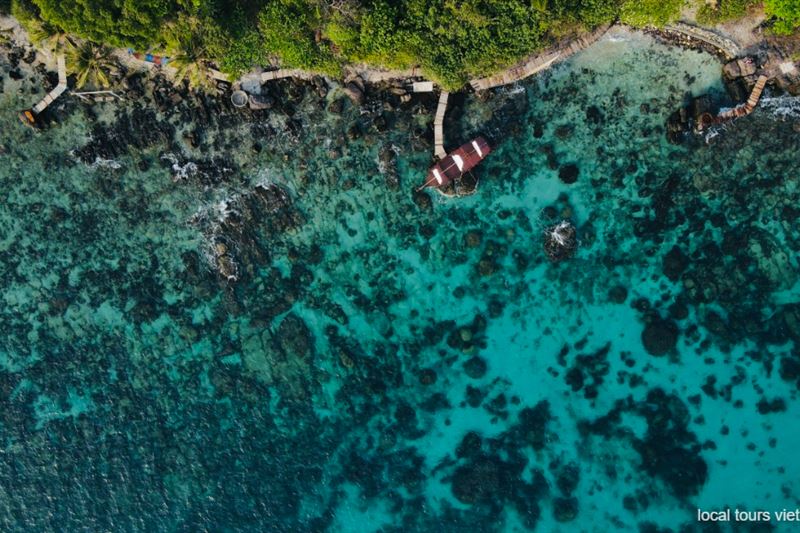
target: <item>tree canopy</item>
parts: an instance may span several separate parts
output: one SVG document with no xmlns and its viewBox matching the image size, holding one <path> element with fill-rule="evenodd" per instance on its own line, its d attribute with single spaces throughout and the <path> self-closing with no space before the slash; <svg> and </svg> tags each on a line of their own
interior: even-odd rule
<svg viewBox="0 0 800 533">
<path fill-rule="evenodd" d="M 116 46 L 149 46 L 159 38 L 160 30 L 167 21 L 177 16 L 182 7 L 176 0 L 32 0 L 39 10 L 42 19 L 69 32 L 94 41 L 107 43 Z"/>
<path fill-rule="evenodd" d="M 625 23 L 635 26 L 663 26 L 678 19 L 681 8 L 686 0 L 626 0 L 622 6 L 620 14 L 620 20 Z"/>
<path fill-rule="evenodd" d="M 224 71 L 234 76 L 274 58 L 286 67 L 297 67 L 334 75 L 340 72 L 343 63 L 365 63 L 394 69 L 420 65 L 427 76 L 448 88 L 456 88 L 472 77 L 483 76 L 500 69 L 572 32 L 588 30 L 616 19 L 635 26 L 661 26 L 677 19 L 686 0 L 69 0 L 0 0 L 0 8 L 10 1 L 12 13 L 36 34 L 57 34 L 65 32 L 99 43 L 176 54 L 176 42 L 188 42 L 203 49 L 203 62 L 213 61 Z M 776 31 L 789 32 L 800 26 L 800 0 L 765 0 L 766 11 L 776 19 Z M 699 13 L 710 21 L 743 12 L 754 0 L 720 0 L 720 9 L 712 13 L 706 8 Z"/>
<path fill-rule="evenodd" d="M 774 29 L 777 33 L 788 34 L 793 32 L 800 27 L 800 0 L 765 0 L 764 5 L 766 13 L 776 18 Z"/>
</svg>

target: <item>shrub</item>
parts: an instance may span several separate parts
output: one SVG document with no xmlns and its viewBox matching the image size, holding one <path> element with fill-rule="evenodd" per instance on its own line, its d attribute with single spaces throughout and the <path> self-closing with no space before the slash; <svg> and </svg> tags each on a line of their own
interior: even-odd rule
<svg viewBox="0 0 800 533">
<path fill-rule="evenodd" d="M 697 18 L 698 22 L 705 24 L 713 24 L 735 19 L 744 16 L 747 12 L 748 8 L 757 4 L 759 0 L 719 0 L 716 10 L 704 2 L 698 11 Z"/>
<path fill-rule="evenodd" d="M 790 34 L 800 27 L 800 1 L 796 0 L 765 0 L 764 5 L 766 13 L 776 19 L 772 29 L 779 34 Z"/>
<path fill-rule="evenodd" d="M 679 17 L 684 0 L 626 0 L 622 5 L 620 15 L 620 20 L 625 23 L 637 27 L 641 27 L 650 26 L 661 27 L 674 21 Z"/>
<path fill-rule="evenodd" d="M 266 51 L 278 55 L 285 65 L 336 75 L 340 70 L 338 62 L 324 42 L 317 42 L 317 31 L 321 31 L 322 23 L 319 6 L 307 0 L 277 0 L 268 4 L 259 14 L 259 26 Z"/>
<path fill-rule="evenodd" d="M 164 22 L 177 17 L 179 10 L 177 2 L 170 0 L 32 0 L 39 9 L 41 18 L 46 22 L 79 36 L 97 42 L 101 42 L 116 46 L 132 46 L 146 48 L 158 43 L 161 29 Z"/>
</svg>

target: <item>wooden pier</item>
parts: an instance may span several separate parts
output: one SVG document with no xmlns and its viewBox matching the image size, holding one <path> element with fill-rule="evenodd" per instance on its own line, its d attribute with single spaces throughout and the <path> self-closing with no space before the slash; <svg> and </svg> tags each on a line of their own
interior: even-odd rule
<svg viewBox="0 0 800 533">
<path fill-rule="evenodd" d="M 755 84 L 747 101 L 746 102 L 731 109 L 724 111 L 713 117 L 708 113 L 703 114 L 697 122 L 696 129 L 699 132 L 711 126 L 724 123 L 750 114 L 756 107 L 760 99 L 766 84 L 769 78 L 764 75 L 760 75 Z"/>
<path fill-rule="evenodd" d="M 538 56 L 526 63 L 514 67 L 494 76 L 479 79 L 471 80 L 470 84 L 476 92 L 512 83 L 521 80 L 547 68 L 555 62 L 560 56 L 560 51 Z"/>
<path fill-rule="evenodd" d="M 19 115 L 21 121 L 27 125 L 33 126 L 37 125 L 36 118 L 40 114 L 53 102 L 67 90 L 67 79 L 65 58 L 62 54 L 57 56 L 58 84 L 35 105 L 30 109 L 21 111 Z"/>
<path fill-rule="evenodd" d="M 38 103 L 31 109 L 37 114 L 38 114 L 45 110 L 46 108 L 62 94 L 67 90 L 67 80 L 65 60 L 64 54 L 57 57 L 58 80 L 58 84 Z"/>
<path fill-rule="evenodd" d="M 761 75 L 754 86 L 746 103 L 725 112 L 719 114 L 717 118 L 718 121 L 724 121 L 733 119 L 750 114 L 754 110 L 758 103 L 768 80 L 767 76 Z"/>
<path fill-rule="evenodd" d="M 444 158 L 447 154 L 444 148 L 443 124 L 449 95 L 448 91 L 441 91 L 434 122 L 434 152 L 436 157 L 440 159 Z"/>
<path fill-rule="evenodd" d="M 519 81 L 548 68 L 558 60 L 563 60 L 593 44 L 608 31 L 611 25 L 605 25 L 595 30 L 586 36 L 574 39 L 565 44 L 554 48 L 549 51 L 532 56 L 521 63 L 496 75 L 469 81 L 471 85 L 476 92 Z"/>
</svg>

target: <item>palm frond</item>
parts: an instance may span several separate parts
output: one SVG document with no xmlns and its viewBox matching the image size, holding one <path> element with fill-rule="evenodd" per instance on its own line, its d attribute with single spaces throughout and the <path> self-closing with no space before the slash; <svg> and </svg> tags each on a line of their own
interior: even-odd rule
<svg viewBox="0 0 800 533">
<path fill-rule="evenodd" d="M 167 30 L 169 44 L 173 53 L 168 64 L 175 69 L 174 83 L 181 83 L 186 82 L 191 89 L 215 94 L 217 89 L 211 73 L 208 51 L 204 43 L 204 37 L 199 22 L 195 19 L 189 19 L 178 25 L 173 25 Z"/>
<path fill-rule="evenodd" d="M 68 66 L 70 71 L 76 73 L 77 79 L 76 84 L 78 88 L 83 87 L 87 82 L 104 88 L 110 86 L 110 79 L 108 75 L 109 70 L 113 67 L 113 61 L 111 48 L 87 41 L 78 45 L 70 47 L 67 51 L 68 55 Z"/>
</svg>

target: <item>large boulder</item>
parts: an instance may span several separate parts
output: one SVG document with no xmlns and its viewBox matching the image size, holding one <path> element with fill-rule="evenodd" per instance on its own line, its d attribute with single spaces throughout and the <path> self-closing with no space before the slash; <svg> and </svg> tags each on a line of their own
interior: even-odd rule
<svg viewBox="0 0 800 533">
<path fill-rule="evenodd" d="M 354 104 L 359 105 L 363 104 L 364 98 L 364 92 L 362 88 L 354 81 L 349 81 L 342 90 L 351 100 Z"/>
</svg>

